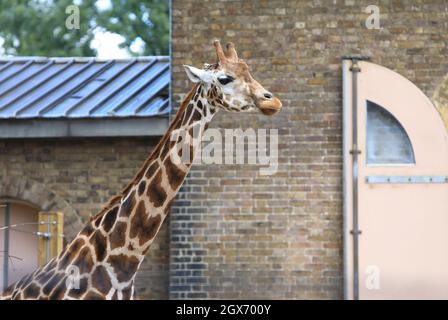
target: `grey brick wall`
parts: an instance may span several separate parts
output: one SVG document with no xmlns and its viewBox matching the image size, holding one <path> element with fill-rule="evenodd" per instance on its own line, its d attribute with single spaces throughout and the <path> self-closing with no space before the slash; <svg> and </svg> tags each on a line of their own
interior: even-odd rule
<svg viewBox="0 0 448 320">
<path fill-rule="evenodd" d="M 296 1 L 274 0 L 218 1 L 173 0 L 173 99 L 176 106 L 190 87 L 181 64 L 190 64 L 199 67 L 205 62 L 215 62 L 215 57 L 211 44 L 215 38 L 236 43 L 240 54 L 249 64 L 256 79 L 282 99 L 285 108 L 274 118 L 255 115 L 218 114 L 212 127 L 223 128 L 271 128 L 279 130 L 279 170 L 274 176 L 260 176 L 258 165 L 195 165 L 173 206 L 171 219 L 165 222 L 137 278 L 137 293 L 140 298 L 213 298 L 326 299 L 342 297 L 342 239 L 341 78 L 340 58 L 348 53 L 370 55 L 374 61 L 405 75 L 431 97 L 448 71 L 448 10 L 445 0 L 377 1 L 381 11 L 381 30 L 368 30 L 363 26 L 367 15 L 364 10 L 371 1 Z M 156 142 L 143 139 L 99 139 L 35 141 L 0 141 L 0 181 L 15 181 L 24 179 L 46 187 L 84 219 L 93 214 L 132 177 Z"/>
<path fill-rule="evenodd" d="M 37 193 L 36 186 L 43 186 L 50 194 L 64 200 L 71 209 L 84 221 L 99 211 L 109 198 L 119 193 L 133 177 L 155 145 L 158 139 L 142 138 L 129 138 L 125 139 L 99 139 L 21 140 L 0 140 L 0 197 L 5 196 L 4 191 L 13 189 L 5 185 L 14 181 L 26 181 L 30 192 Z M 164 299 L 168 297 L 168 287 L 169 221 L 166 221 L 147 256 L 137 277 L 136 286 L 138 298 Z M 79 225 L 72 229 L 70 225 L 72 219 L 65 218 L 65 228 L 71 238 L 79 231 Z M 51 209 L 66 212 L 65 207 L 61 207 L 60 203 L 55 203 Z M 37 198 L 35 202 L 41 202 Z"/>
<path fill-rule="evenodd" d="M 266 118 L 261 115 L 234 115 L 221 112 L 212 125 L 221 128 L 279 128 L 279 172 L 274 176 L 260 177 L 257 166 L 203 165 L 195 166 L 173 209 L 171 220 L 170 279 L 170 298 L 342 298 L 342 235 L 341 82 L 341 56 L 349 54 L 364 54 L 372 57 L 373 61 L 401 73 L 416 84 L 430 97 L 448 70 L 448 11 L 446 1 L 439 0 L 387 1 L 286 1 L 280 0 L 214 1 L 173 0 L 173 87 L 175 104 L 179 102 L 190 86 L 181 64 L 191 64 L 200 68 L 204 62 L 215 62 L 215 57 L 211 44 L 215 38 L 236 43 L 240 56 L 247 61 L 255 78 L 282 99 L 285 109 L 274 118 Z M 381 30 L 365 29 L 365 7 L 370 4 L 378 4 L 381 15 Z"/>
</svg>

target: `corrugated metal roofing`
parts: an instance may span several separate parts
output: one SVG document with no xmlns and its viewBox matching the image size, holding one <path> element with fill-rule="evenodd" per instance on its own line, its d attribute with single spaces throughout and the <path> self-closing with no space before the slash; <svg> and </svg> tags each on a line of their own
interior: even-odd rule
<svg viewBox="0 0 448 320">
<path fill-rule="evenodd" d="M 168 57 L 144 57 L 132 59 L 106 60 L 101 60 L 93 58 L 60 58 L 17 57 L 13 58 L 0 58 L 0 119 L 57 118 L 108 118 L 131 117 L 149 117 L 166 115 L 170 112 L 169 93 L 170 72 Z"/>
</svg>

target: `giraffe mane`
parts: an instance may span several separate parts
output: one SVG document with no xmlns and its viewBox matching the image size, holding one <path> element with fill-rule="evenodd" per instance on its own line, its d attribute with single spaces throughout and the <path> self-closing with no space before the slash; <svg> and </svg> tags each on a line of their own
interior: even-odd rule
<svg viewBox="0 0 448 320">
<path fill-rule="evenodd" d="M 152 152 L 150 157 L 148 157 L 132 180 L 127 185 L 121 192 L 120 194 L 113 197 L 109 200 L 107 204 L 103 206 L 101 210 L 95 215 L 91 216 L 90 221 L 95 220 L 103 215 L 115 206 L 120 203 L 121 199 L 123 199 L 137 182 L 141 179 L 145 172 L 145 169 L 148 165 L 154 159 L 154 155 L 157 154 L 160 149 L 165 143 L 170 136 L 169 134 L 165 134 L 156 146 Z M 182 121 L 182 116 L 183 112 L 187 107 L 190 101 L 194 95 L 199 85 L 200 84 L 195 84 L 189 92 L 184 100 L 183 100 L 175 117 L 168 128 L 167 133 L 170 133 L 174 127 L 178 124 L 179 121 Z"/>
</svg>

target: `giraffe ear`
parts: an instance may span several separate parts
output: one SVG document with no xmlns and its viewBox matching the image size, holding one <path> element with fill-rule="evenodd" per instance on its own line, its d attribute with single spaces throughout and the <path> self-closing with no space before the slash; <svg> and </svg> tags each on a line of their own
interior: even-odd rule
<svg viewBox="0 0 448 320">
<path fill-rule="evenodd" d="M 209 72 L 205 70 L 199 69 L 192 66 L 184 65 L 184 67 L 189 78 L 193 83 L 204 82 L 211 82 L 212 78 Z"/>
</svg>

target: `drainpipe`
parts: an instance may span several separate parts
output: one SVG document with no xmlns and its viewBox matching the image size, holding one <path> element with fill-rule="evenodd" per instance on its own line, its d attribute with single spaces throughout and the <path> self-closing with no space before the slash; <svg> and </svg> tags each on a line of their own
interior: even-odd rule
<svg viewBox="0 0 448 320">
<path fill-rule="evenodd" d="M 343 184 L 343 190 L 344 198 L 343 202 L 344 208 L 343 216 L 344 232 L 343 230 L 344 240 L 344 298 L 348 300 L 348 280 L 351 275 L 348 274 L 347 265 L 350 259 L 352 259 L 353 269 L 353 300 L 359 300 L 359 236 L 361 233 L 358 222 L 358 157 L 361 152 L 358 148 L 358 125 L 357 121 L 358 115 L 358 100 L 357 75 L 361 70 L 357 62 L 370 59 L 368 57 L 358 56 L 344 56 L 342 60 L 349 60 L 351 65 L 348 69 L 351 76 L 351 87 L 352 95 L 348 98 L 348 77 L 346 63 L 345 61 L 343 65 L 343 162 L 343 169 L 344 173 Z M 351 191 L 352 201 L 351 205 L 352 209 L 352 226 L 348 226 L 348 217 L 350 205 L 348 202 L 348 191 L 347 182 L 351 175 L 352 189 Z M 353 253 L 353 257 L 348 256 L 348 241 L 352 241 Z M 347 129 L 351 122 L 352 135 L 350 140 Z M 352 159 L 352 167 L 348 166 L 350 156 Z M 351 239 L 347 237 L 348 230 L 350 230 Z M 352 115 L 350 120 L 348 116 L 350 110 Z M 347 149 L 350 155 L 346 154 Z"/>
<path fill-rule="evenodd" d="M 4 290 L 8 287 L 9 277 L 8 270 L 9 272 L 9 228 L 5 228 L 4 233 L 4 250 L 3 255 L 4 253 L 3 262 L 3 290 Z M 6 203 L 1 205 L 0 206 L 4 208 L 4 226 L 8 227 L 10 224 L 10 203 Z"/>
</svg>

